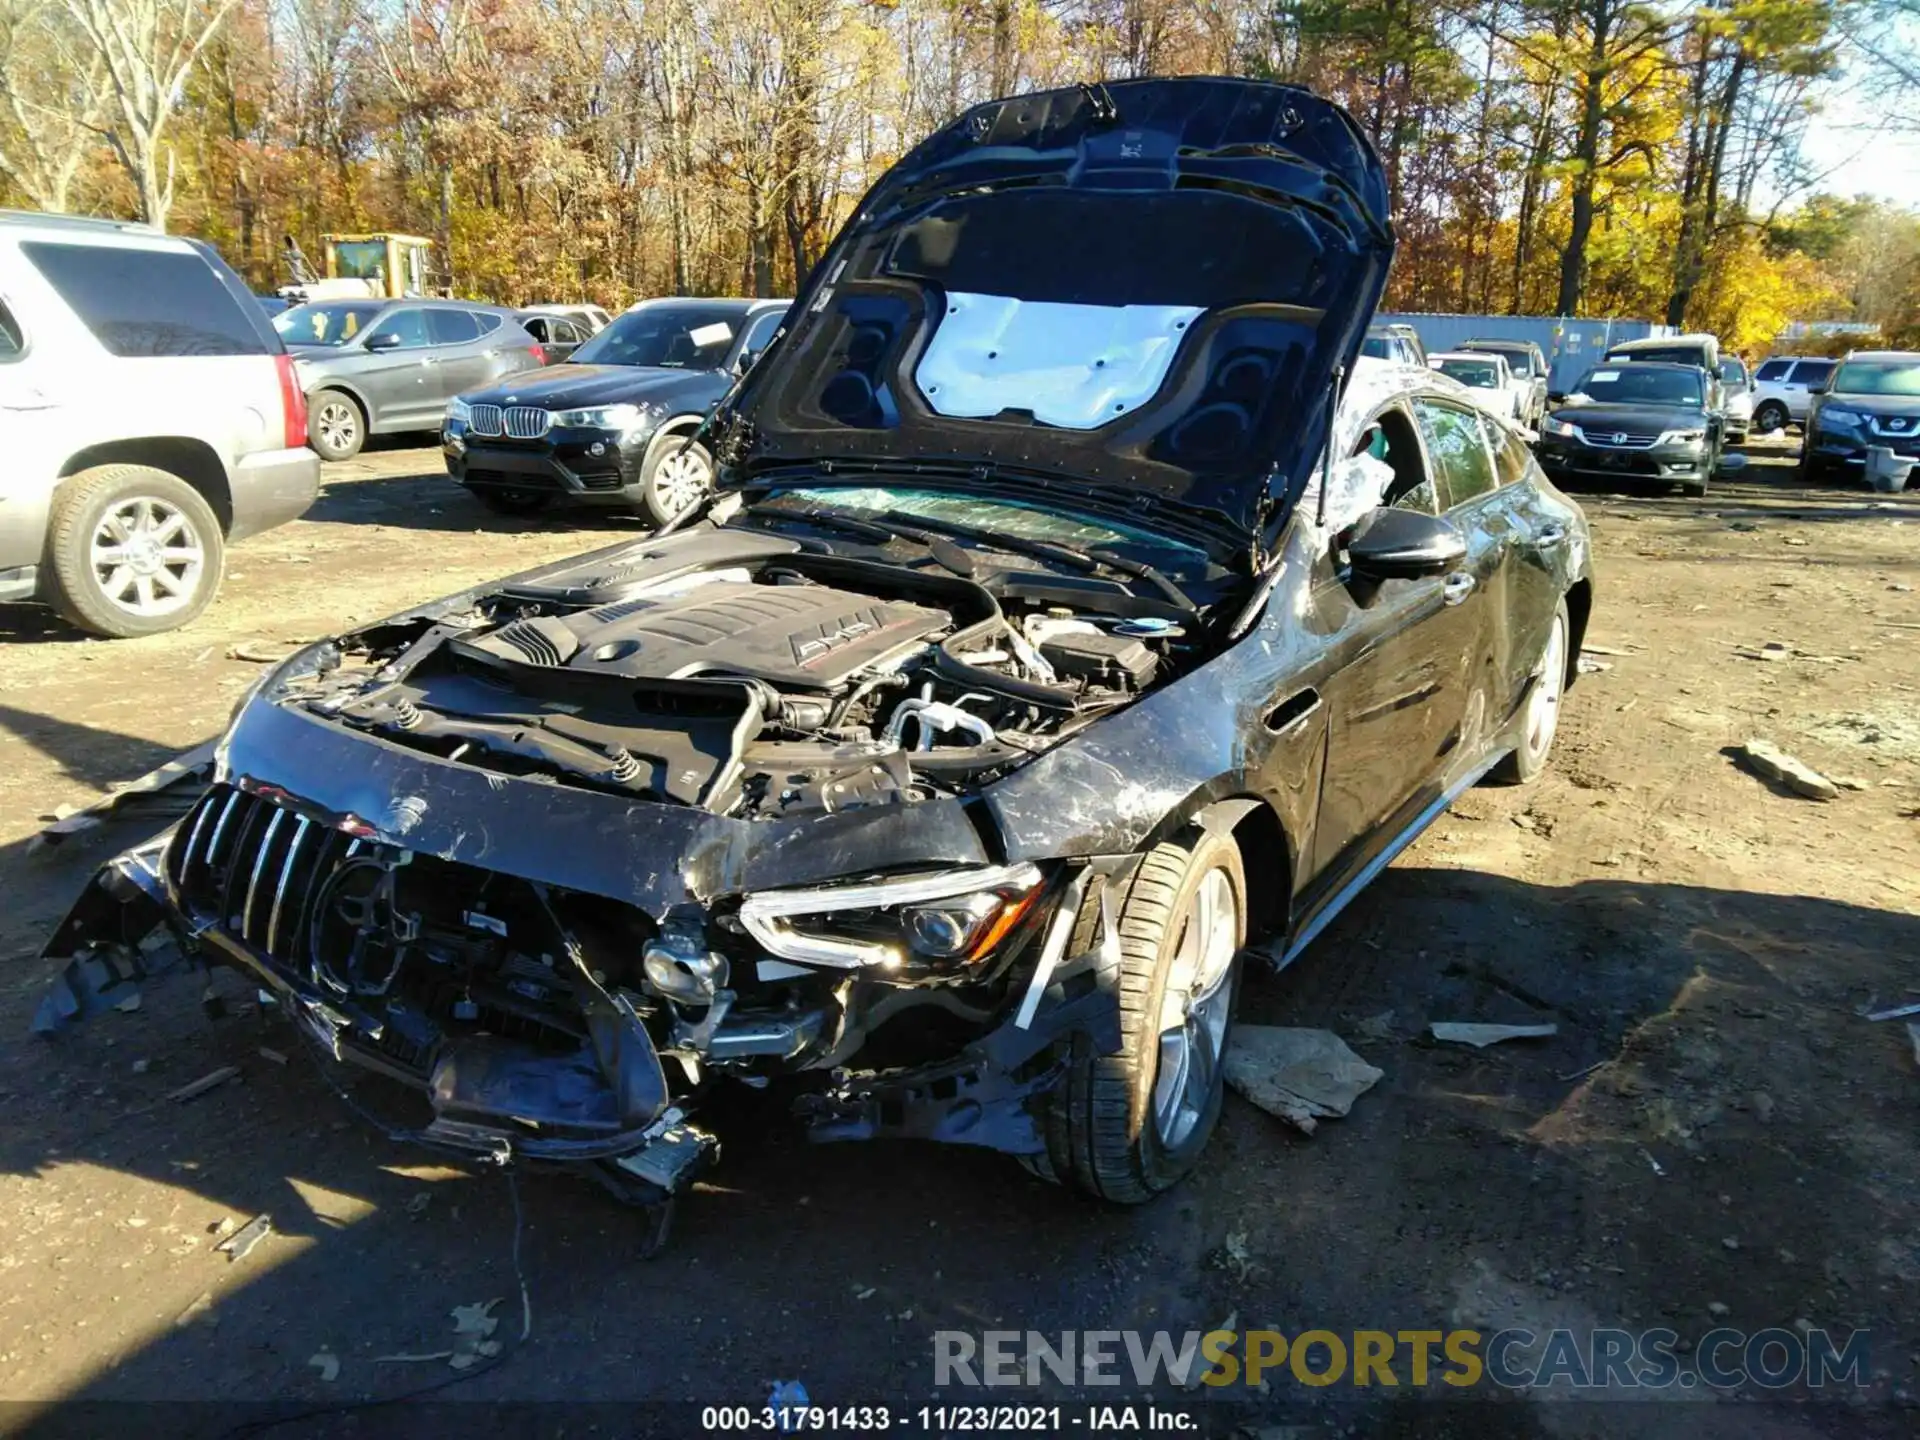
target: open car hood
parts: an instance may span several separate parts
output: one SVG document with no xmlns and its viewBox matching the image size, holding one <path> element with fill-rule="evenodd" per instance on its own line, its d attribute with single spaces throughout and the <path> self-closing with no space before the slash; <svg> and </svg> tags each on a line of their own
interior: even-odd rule
<svg viewBox="0 0 1920 1440">
<path fill-rule="evenodd" d="M 1325 442 L 1331 384 L 1354 360 L 1384 287 L 1394 247 L 1384 174 L 1373 148 L 1343 108 L 1296 87 L 1236 79 L 1152 79 L 1039 93 L 979 105 L 921 143 L 875 184 L 802 289 L 789 331 L 739 388 L 722 433 L 723 485 L 747 486 L 800 466 L 854 474 L 911 467 L 924 476 L 977 470 L 1087 485 L 1202 511 L 1242 532 L 1258 534 L 1298 495 Z"/>
</svg>

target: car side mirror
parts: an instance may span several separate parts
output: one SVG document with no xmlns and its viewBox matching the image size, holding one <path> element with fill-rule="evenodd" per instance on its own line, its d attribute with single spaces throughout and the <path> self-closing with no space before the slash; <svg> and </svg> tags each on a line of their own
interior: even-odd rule
<svg viewBox="0 0 1920 1440">
<path fill-rule="evenodd" d="M 1831 386 L 1825 381 L 1811 383 L 1808 387 L 1808 393 L 1812 396 L 1817 396 L 1827 394 Z"/>
<path fill-rule="evenodd" d="M 397 332 L 384 331 L 371 334 L 364 343 L 364 348 L 373 352 L 385 351 L 399 348 L 401 344 L 401 337 Z"/>
<path fill-rule="evenodd" d="M 1373 584 L 1392 579 L 1418 579 L 1442 575 L 1454 569 L 1467 555 L 1466 538 L 1449 520 L 1415 510 L 1380 507 L 1362 520 L 1346 547 L 1354 575 Z"/>
</svg>

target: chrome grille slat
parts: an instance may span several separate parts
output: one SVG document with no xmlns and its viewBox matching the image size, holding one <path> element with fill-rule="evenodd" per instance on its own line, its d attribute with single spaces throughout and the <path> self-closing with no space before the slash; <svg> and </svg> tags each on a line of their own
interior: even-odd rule
<svg viewBox="0 0 1920 1440">
<path fill-rule="evenodd" d="M 501 407 L 489 403 L 471 406 L 467 429 L 472 433 L 484 436 L 499 436 L 502 432 L 502 414 Z"/>
<path fill-rule="evenodd" d="M 281 867 L 267 926 L 265 946 L 269 953 L 277 953 L 275 949 L 283 907 L 298 855 L 312 823 L 305 815 L 297 818 L 295 831 L 289 843 L 286 855 Z"/>
<path fill-rule="evenodd" d="M 202 859 L 210 873 L 213 869 L 222 839 L 233 813 L 241 798 L 241 792 L 235 790 L 230 793 L 216 823 L 205 854 Z"/>
<path fill-rule="evenodd" d="M 222 924 L 232 926 L 235 920 L 236 891 L 240 886 L 246 866 L 250 838 L 259 827 L 265 810 L 273 808 L 251 797 L 243 797 L 242 816 L 235 832 L 231 850 L 219 863 L 220 877 L 220 892 L 217 913 Z"/>
<path fill-rule="evenodd" d="M 273 847 L 274 839 L 289 813 L 274 806 L 274 812 L 262 838 L 254 862 L 240 918 L 239 930 L 243 939 L 252 941 L 252 919 L 261 879 Z"/>
<path fill-rule="evenodd" d="M 523 439 L 539 439 L 547 433 L 551 424 L 551 413 L 543 408 L 524 406 L 507 407 L 504 412 L 505 431 L 510 438 Z"/>
</svg>

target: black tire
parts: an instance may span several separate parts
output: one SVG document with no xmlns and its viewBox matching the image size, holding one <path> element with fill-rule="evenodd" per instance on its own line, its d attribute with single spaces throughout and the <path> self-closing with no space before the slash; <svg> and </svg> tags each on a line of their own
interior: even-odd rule
<svg viewBox="0 0 1920 1440">
<path fill-rule="evenodd" d="M 1757 407 L 1752 418 L 1752 427 L 1754 432 L 1763 434 L 1771 431 L 1782 430 L 1791 422 L 1788 410 L 1781 402 L 1768 400 Z"/>
<path fill-rule="evenodd" d="M 205 610 L 219 589 L 224 563 L 224 537 L 217 517 L 200 493 L 178 477 L 152 467 L 120 464 L 87 469 L 64 481 L 54 495 L 47 538 L 47 558 L 53 581 L 51 600 L 56 610 L 73 625 L 104 637 L 127 638 L 159 633 L 188 624 Z M 117 543 L 123 552 L 133 546 L 138 532 L 140 552 L 118 563 L 103 558 Z M 122 522 L 143 513 L 152 524 L 143 532 Z M 167 558 L 185 554 L 190 549 L 198 553 L 198 561 Z"/>
<path fill-rule="evenodd" d="M 555 498 L 552 492 L 538 489 L 492 486 L 474 487 L 472 492 L 485 507 L 500 515 L 516 517 L 530 516 L 548 508 Z"/>
<path fill-rule="evenodd" d="M 1683 481 L 1680 486 L 1682 494 L 1690 498 L 1704 498 L 1708 492 L 1709 484 L 1707 479 L 1703 478 L 1698 480 Z"/>
<path fill-rule="evenodd" d="M 1144 1203 L 1174 1185 L 1195 1166 L 1218 1120 L 1224 1089 L 1224 1068 L 1212 1063 L 1196 1114 L 1171 1147 L 1164 1143 L 1154 1113 L 1162 1052 L 1161 1019 L 1167 984 L 1199 891 L 1211 875 L 1221 873 L 1231 894 L 1234 958 L 1225 966 L 1210 1014 L 1225 1017 L 1217 1048 L 1223 1056 L 1231 1037 L 1231 1015 L 1238 988 L 1240 950 L 1246 930 L 1246 883 L 1239 851 L 1230 838 L 1201 831 L 1191 838 L 1158 845 L 1143 858 L 1116 917 L 1122 958 L 1111 982 L 1119 1000 L 1122 1049 L 1114 1055 L 1097 1055 L 1085 1035 L 1074 1037 L 1066 1073 L 1044 1100 L 1041 1115 L 1046 1151 L 1026 1159 L 1032 1173 L 1105 1201 L 1126 1204 Z M 1097 901 L 1090 897 L 1083 918 L 1097 917 Z M 1091 924 L 1081 943 L 1095 943 Z"/>
<path fill-rule="evenodd" d="M 659 435 L 651 443 L 642 462 L 639 484 L 643 509 L 655 525 L 663 525 L 691 506 L 683 500 L 689 492 L 680 480 L 688 472 L 682 467 L 704 468 L 706 478 L 702 493 L 690 502 L 698 506 L 712 491 L 714 465 L 712 456 L 705 446 L 689 440 L 685 432 Z"/>
<path fill-rule="evenodd" d="M 1557 728 L 1560 700 L 1564 693 L 1568 671 L 1577 661 L 1572 649 L 1572 633 L 1568 608 L 1563 598 L 1557 605 L 1551 631 L 1536 675 L 1542 685 L 1551 684 L 1550 714 L 1543 734 L 1535 734 L 1536 708 L 1540 691 L 1530 692 L 1527 706 L 1519 719 L 1514 748 L 1489 772 L 1489 780 L 1499 785 L 1524 785 L 1533 782 L 1546 769 Z M 1552 660 L 1558 638 L 1559 658 L 1557 664 Z"/>
<path fill-rule="evenodd" d="M 367 418 L 357 402 L 343 391 L 323 389 L 314 393 L 308 400 L 308 442 L 324 461 L 339 462 L 354 458 L 364 446 L 367 430 Z"/>
</svg>

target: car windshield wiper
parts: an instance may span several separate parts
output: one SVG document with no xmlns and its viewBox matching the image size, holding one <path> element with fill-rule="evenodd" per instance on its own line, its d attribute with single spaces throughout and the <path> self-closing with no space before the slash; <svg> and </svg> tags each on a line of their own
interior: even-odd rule
<svg viewBox="0 0 1920 1440">
<path fill-rule="evenodd" d="M 909 539 L 925 545 L 936 561 L 951 572 L 969 578 L 975 574 L 977 568 L 971 555 L 942 535 L 909 524 L 858 518 L 841 513 L 810 508 L 793 510 L 761 502 L 747 507 L 747 513 L 795 519 L 883 543 L 898 538 Z"/>
<path fill-rule="evenodd" d="M 1133 560 L 1104 547 L 1091 547 L 1084 553 L 1050 542 L 1006 535 L 1000 532 L 942 518 L 914 517 L 917 524 L 1006 551 L 1054 561 L 1085 573 L 1104 567 L 1147 581 L 1185 612 L 1197 616 L 1200 612 L 1195 602 L 1161 571 L 1146 562 Z M 884 512 L 890 522 L 894 512 Z"/>
</svg>

